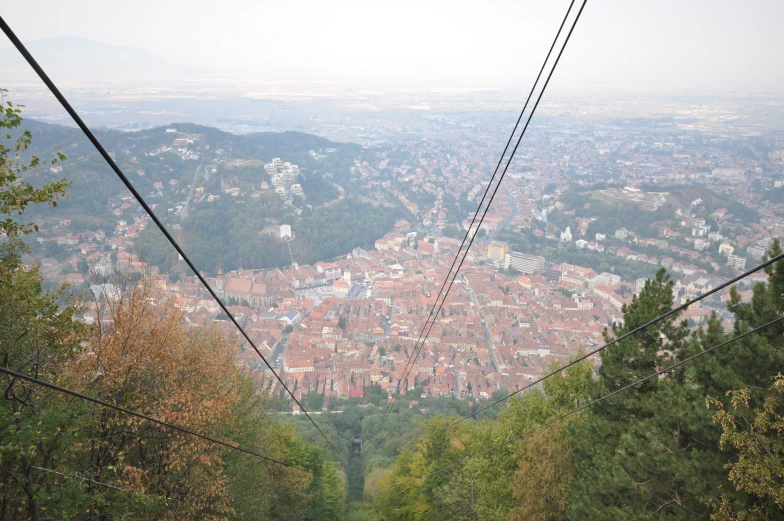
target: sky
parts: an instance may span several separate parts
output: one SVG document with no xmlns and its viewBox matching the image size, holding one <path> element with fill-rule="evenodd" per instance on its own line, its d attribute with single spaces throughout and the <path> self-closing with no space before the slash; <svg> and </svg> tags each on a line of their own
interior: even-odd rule
<svg viewBox="0 0 784 521">
<path fill-rule="evenodd" d="M 225 69 L 271 80 L 337 80 L 353 82 L 426 83 L 433 86 L 501 86 L 530 84 L 569 4 L 566 0 L 487 0 L 483 1 L 399 0 L 394 2 L 306 0 L 291 2 L 272 1 L 137 0 L 30 0 L 5 3 L 0 13 L 23 41 L 73 34 L 106 43 L 144 49 L 172 62 Z M 730 90 L 784 92 L 784 38 L 780 23 L 784 18 L 784 3 L 780 0 L 589 0 L 553 81 L 562 87 L 642 91 L 649 90 L 721 92 Z"/>
</svg>

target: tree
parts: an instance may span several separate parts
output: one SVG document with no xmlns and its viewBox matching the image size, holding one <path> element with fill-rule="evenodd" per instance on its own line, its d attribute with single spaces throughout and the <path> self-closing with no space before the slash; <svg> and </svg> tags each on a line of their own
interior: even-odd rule
<svg viewBox="0 0 784 521">
<path fill-rule="evenodd" d="M 597 403 L 589 411 L 585 428 L 573 431 L 577 461 L 574 483 L 570 490 L 566 516 L 571 519 L 602 517 L 609 519 L 629 519 L 646 512 L 655 512 L 656 519 L 686 516 L 709 517 L 706 499 L 714 492 L 721 470 L 711 452 L 710 422 L 703 404 L 703 392 L 698 386 L 685 383 L 685 371 L 675 371 L 666 378 L 649 380 L 610 399 Z M 624 340 L 602 352 L 602 363 L 594 396 L 599 397 L 647 376 L 685 356 L 689 350 L 688 331 L 674 314 L 645 330 Z M 624 323 L 613 327 L 613 336 L 618 337 L 673 308 L 672 280 L 661 269 L 624 310 Z"/>
<path fill-rule="evenodd" d="M 64 482 L 53 473 L 60 463 L 64 448 L 77 440 L 75 429 L 82 403 L 70 405 L 63 395 L 3 375 L 0 405 L 0 467 L 2 471 L 0 490 L 0 519 L 20 519 L 67 518 L 86 497 L 83 484 L 74 479 Z M 60 382 L 63 363 L 82 352 L 81 343 L 88 336 L 85 327 L 74 319 L 80 312 L 79 302 L 66 296 L 64 287 L 52 292 L 42 292 L 40 271 L 36 265 L 28 270 L 21 264 L 21 254 L 26 250 L 21 240 L 13 238 L 0 244 L 0 360 L 5 368 L 41 379 Z M 67 304 L 61 308 L 59 304 L 64 298 Z"/>
<path fill-rule="evenodd" d="M 315 392 L 311 392 L 303 397 L 303 401 L 306 411 L 316 411 L 320 410 L 323 406 L 324 400 L 324 395 L 320 393 Z"/>
<path fill-rule="evenodd" d="M 223 519 L 235 515 L 241 519 L 341 519 L 346 508 L 341 474 L 319 448 L 304 443 L 291 429 L 271 420 L 264 411 L 270 399 L 263 376 L 248 374 L 236 364 L 238 347 L 215 327 L 190 328 L 177 308 L 145 278 L 117 275 L 111 282 L 120 288 L 120 297 L 97 299 L 95 312 L 99 317 L 98 326 L 88 327 L 77 319 L 84 309 L 66 287 L 44 292 L 39 266 L 25 267 L 20 258 L 28 249 L 17 235 L 34 232 L 34 227 L 9 225 L 6 237 L 0 241 L 0 363 L 10 370 L 57 384 L 182 427 L 237 444 L 277 460 L 299 464 L 307 470 L 284 469 L 267 461 L 173 431 L 160 425 L 3 374 L 0 384 L 0 519 L 77 519 Z M 18 178 L 12 186 L 0 184 L 2 198 L 19 216 L 28 204 L 53 202 L 62 192 L 14 192 L 25 183 Z M 19 111 L 10 106 L 5 117 L 17 117 Z M 11 178 L 7 160 L 2 173 L 6 181 Z"/>
<path fill-rule="evenodd" d="M 756 499 L 743 505 L 724 494 L 715 506 L 714 518 L 720 521 L 743 520 L 767 520 L 780 515 L 784 505 L 784 487 L 780 478 L 784 473 L 784 425 L 784 404 L 781 397 L 784 392 L 784 376 L 778 373 L 773 383 L 764 393 L 765 397 L 762 407 L 755 409 L 750 408 L 751 395 L 760 391 L 746 387 L 730 393 L 731 403 L 728 409 L 722 401 L 715 398 L 708 398 L 708 405 L 717 408 L 712 420 L 722 426 L 721 447 L 737 453 L 737 458 L 726 464 L 730 480 L 738 491 L 742 491 Z"/>
<path fill-rule="evenodd" d="M 568 422 L 563 422 L 535 432 L 519 445 L 514 455 L 517 465 L 512 484 L 514 502 L 508 517 L 509 521 L 545 521 L 562 519 L 566 508 L 569 487 L 572 479 L 575 460 Z"/>
<path fill-rule="evenodd" d="M 21 106 L 5 100 L 6 90 L 0 88 L 0 128 L 0 132 L 4 132 L 4 141 L 0 142 L 0 214 L 6 214 L 8 218 L 0 222 L 0 232 L 10 236 L 25 234 L 38 230 L 38 226 L 34 223 L 19 224 L 16 220 L 30 204 L 46 204 L 51 208 L 55 207 L 59 198 L 68 196 L 66 190 L 72 183 L 66 179 L 48 183 L 38 188 L 24 179 L 31 173 L 38 173 L 37 169 L 43 165 L 53 165 L 67 159 L 57 148 L 50 158 L 43 160 L 33 154 L 29 160 L 23 159 L 32 143 L 32 133 L 28 130 L 22 131 L 20 135 L 14 139 L 12 132 L 16 132 L 22 123 Z"/>
<path fill-rule="evenodd" d="M 0 231 L 7 236 L 0 244 L 0 357 L 5 368 L 41 379 L 56 379 L 62 363 L 81 351 L 81 343 L 87 336 L 86 328 L 74 319 L 81 310 L 78 300 L 68 296 L 64 287 L 52 292 L 42 291 L 42 279 L 38 266 L 28 269 L 21 263 L 21 256 L 29 250 L 17 236 L 38 230 L 33 223 L 19 225 L 13 218 L 20 216 L 29 205 L 42 203 L 54 208 L 57 198 L 65 195 L 68 182 L 52 183 L 37 189 L 23 179 L 22 175 L 35 169 L 41 162 L 35 155 L 28 163 L 19 158 L 29 148 L 33 135 L 26 130 L 10 146 L 0 142 L 0 212 L 12 217 L 0 223 Z M 83 499 L 83 483 L 66 482 L 53 491 L 51 486 L 59 481 L 52 472 L 58 450 L 75 439 L 73 430 L 67 427 L 73 425 L 74 410 L 67 411 L 68 401 L 61 395 L 4 375 L 3 380 L 3 399 L 0 403 L 0 416 L 2 483 L 0 491 L 0 518 L 26 518 L 36 520 L 46 517 L 67 517 Z M 2 109 L 0 128 L 6 129 L 5 140 L 12 141 L 11 131 L 21 125 L 21 109 L 4 100 L 5 90 L 0 90 Z M 58 152 L 52 163 L 65 158 Z"/>
<path fill-rule="evenodd" d="M 429 421 L 414 449 L 404 450 L 379 485 L 376 507 L 387 519 L 430 519 L 439 518 L 472 520 L 485 519 L 548 519 L 562 519 L 566 498 L 566 491 L 571 481 L 571 466 L 562 467 L 561 462 L 573 463 L 573 455 L 566 435 L 551 439 L 554 432 L 567 432 L 564 427 L 542 431 L 541 438 L 516 438 L 526 431 L 543 423 L 558 413 L 585 402 L 589 395 L 592 374 L 591 363 L 583 362 L 568 368 L 561 377 L 544 381 L 544 392 L 533 390 L 511 400 L 495 422 L 484 419 L 474 423 L 465 422 L 449 427 L 455 419 L 438 416 Z M 547 476 L 548 492 L 542 493 L 541 476 Z M 551 512 L 547 517 L 537 516 L 542 512 Z M 544 445 L 548 447 L 546 451 L 539 452 Z"/>
<path fill-rule="evenodd" d="M 457 238 L 460 234 L 460 230 L 457 226 L 453 224 L 449 224 L 442 229 L 442 232 L 445 237 L 453 238 Z"/>
</svg>

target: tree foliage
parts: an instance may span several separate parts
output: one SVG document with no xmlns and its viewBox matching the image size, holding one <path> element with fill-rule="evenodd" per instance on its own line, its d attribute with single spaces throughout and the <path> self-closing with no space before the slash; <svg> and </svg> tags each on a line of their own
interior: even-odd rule
<svg viewBox="0 0 784 521">
<path fill-rule="evenodd" d="M 66 189 L 71 183 L 65 178 L 37 187 L 27 180 L 30 174 L 35 174 L 41 166 L 55 164 L 67 158 L 57 148 L 51 157 L 43 160 L 37 156 L 28 153 L 32 140 L 32 133 L 26 129 L 14 138 L 14 134 L 22 123 L 21 106 L 15 106 L 11 101 L 6 101 L 4 95 L 7 91 L 0 89 L 0 130 L 3 134 L 0 144 L 0 213 L 9 217 L 0 222 L 0 231 L 5 235 L 13 235 L 26 234 L 37 230 L 38 226 L 34 222 L 20 224 L 15 218 L 21 215 L 28 206 L 43 203 L 52 208 L 56 206 L 59 198 L 66 196 Z"/>
<path fill-rule="evenodd" d="M 91 327 L 79 320 L 88 306 L 65 287 L 45 292 L 40 267 L 22 265 L 21 256 L 29 250 L 17 235 L 34 229 L 12 228 L 0 244 L 0 363 L 8 370 L 55 384 L 299 466 L 304 470 L 283 467 L 84 400 L 5 374 L 0 380 L 0 520 L 97 519 L 248 519 L 289 520 L 343 519 L 345 508 L 345 485 L 340 472 L 320 448 L 303 442 L 289 426 L 276 422 L 267 413 L 270 392 L 264 378 L 237 365 L 238 346 L 215 327 L 191 328 L 177 308 L 146 279 L 116 277 L 111 281 L 120 288 L 119 296 L 97 298 L 88 307 L 99 320 Z M 42 192 L 16 206 L 17 215 L 23 212 L 26 204 L 51 203 L 63 193 L 55 190 Z M 16 201 L 15 185 L 1 185 L 4 201 Z M 18 117 L 18 110 L 9 107 L 11 117 Z M 31 137 L 22 137 L 26 147 Z"/>
<path fill-rule="evenodd" d="M 744 303 L 733 289 L 727 308 L 735 317 L 733 329 L 727 332 L 717 314 L 711 315 L 704 327 L 692 332 L 676 313 L 602 351 L 596 376 L 585 362 L 545 381 L 542 390 L 532 390 L 509 402 L 496 421 L 484 419 L 444 429 L 451 421 L 442 417 L 429 421 L 420 435 L 402 449 L 391 467 L 374 469 L 374 509 L 386 520 L 428 520 L 437 518 L 506 520 L 667 519 L 767 520 L 782 518 L 784 462 L 784 408 L 780 397 L 784 389 L 784 328 L 778 323 L 670 371 L 662 377 L 647 380 L 543 429 L 537 428 L 556 415 L 620 389 L 681 360 L 700 353 L 781 316 L 784 311 L 784 264 L 779 262 L 767 267 L 768 282 L 755 285 L 752 299 Z M 605 332 L 606 341 L 618 337 L 674 308 L 673 283 L 662 269 L 623 310 L 624 320 Z M 774 257 L 782 251 L 776 240 L 769 254 Z"/>
</svg>

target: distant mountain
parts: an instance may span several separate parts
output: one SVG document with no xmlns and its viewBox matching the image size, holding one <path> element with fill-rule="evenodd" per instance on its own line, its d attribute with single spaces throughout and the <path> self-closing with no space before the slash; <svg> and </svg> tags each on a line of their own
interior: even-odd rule
<svg viewBox="0 0 784 521">
<path fill-rule="evenodd" d="M 204 71 L 199 68 L 169 62 L 145 50 L 108 44 L 74 36 L 62 36 L 25 42 L 26 46 L 34 57 L 49 74 L 56 79 L 123 78 L 169 78 L 201 75 Z M 14 47 L 0 49 L 0 78 L 12 79 L 29 77 L 33 74 L 29 66 Z"/>
</svg>

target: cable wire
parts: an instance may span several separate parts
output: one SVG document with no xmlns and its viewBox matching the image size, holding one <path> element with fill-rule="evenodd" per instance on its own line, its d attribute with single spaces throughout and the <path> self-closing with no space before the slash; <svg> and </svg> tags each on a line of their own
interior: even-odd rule
<svg viewBox="0 0 784 521">
<path fill-rule="evenodd" d="M 427 319 L 423 324 L 422 330 L 419 337 L 414 345 L 414 349 L 405 366 L 402 375 L 409 371 L 408 367 L 413 364 L 418 345 L 427 326 L 427 323 L 433 315 L 438 301 L 449 279 L 449 275 L 454 268 L 460 253 L 468 237 L 478 215 L 511 143 L 542 74 L 574 4 L 575 0 L 571 0 L 570 4 L 547 54 L 534 83 L 504 148 L 485 191 L 473 216 L 471 222 L 461 243 L 457 251 L 447 274 L 432 307 Z M 393 398 L 392 402 L 388 403 L 383 417 L 379 427 L 382 425 L 388 413 L 399 395 L 401 388 L 404 379 L 400 379 Z"/>
<path fill-rule="evenodd" d="M 415 358 L 416 348 L 421 340 L 423 334 L 440 298 L 449 279 L 449 275 L 452 271 L 473 227 L 487 195 L 490 189 L 517 130 L 547 63 L 574 4 L 575 0 L 571 0 L 570 4 L 553 41 L 520 113 L 494 170 L 490 180 L 468 227 L 465 235 L 456 253 L 449 270 L 434 302 L 429 315 L 424 323 L 419 337 L 414 345 L 414 349 L 405 366 L 402 374 L 405 374 Z M 398 383 L 392 404 L 398 398 L 402 384 L 402 378 Z M 384 419 L 388 413 L 385 411 Z M 387 409 L 391 406 L 387 403 Z"/>
<path fill-rule="evenodd" d="M 551 372 L 498 400 L 489 404 L 441 429 L 445 430 L 451 428 L 464 421 L 532 387 L 574 365 L 647 328 L 673 315 L 682 311 L 691 305 L 704 299 L 714 294 L 752 274 L 776 262 L 784 259 L 784 252 L 757 266 L 702 294 L 693 300 L 686 302 L 622 335 L 614 339 L 600 347 L 581 356 L 555 371 Z"/>
<path fill-rule="evenodd" d="M 662 375 L 698 358 L 743 338 L 784 320 L 784 315 L 762 325 L 738 335 L 730 339 L 660 370 L 623 387 L 602 396 L 581 406 L 559 415 L 540 425 L 527 430 L 520 434 L 507 438 L 503 441 L 491 446 L 475 455 L 467 456 L 450 465 L 438 469 L 430 473 L 426 477 L 446 470 L 464 462 L 480 456 L 518 439 L 522 438 L 534 432 L 544 428 L 567 417 L 582 411 L 606 399 L 621 393 L 635 386 Z"/>
<path fill-rule="evenodd" d="M 330 446 L 336 451 L 335 447 L 297 399 L 245 331 L 233 315 L 227 308 L 173 237 L 154 213 L 85 123 L 56 86 L 11 29 L 0 15 L 0 27 L 19 52 L 25 59 L 75 122 L 141 206 L 150 217 L 214 299 L 246 340 L 256 352 L 275 377 Z"/>
<path fill-rule="evenodd" d="M 139 412 L 98 399 L 46 381 L 17 372 L 4 367 L 0 367 L 0 372 L 12 377 L 21 379 L 36 385 L 44 387 L 84 400 L 130 415 L 137 417 L 173 430 L 237 451 L 289 468 L 295 469 L 310 473 L 304 468 L 277 460 L 247 449 L 204 435 L 183 427 L 167 422 L 163 421 Z"/>
<path fill-rule="evenodd" d="M 82 480 L 88 482 L 89 482 L 105 487 L 125 492 L 131 489 L 117 487 L 117 486 L 94 480 L 90 478 L 85 477 L 73 474 L 65 473 L 37 466 L 31 465 L 30 467 L 34 469 L 54 474 L 65 477 Z"/>
<path fill-rule="evenodd" d="M 502 172 L 498 182 L 495 187 L 488 203 L 483 212 L 479 222 L 471 239 L 455 272 L 443 298 L 438 306 L 438 310 L 435 314 L 433 320 L 428 319 L 423 326 L 423 333 L 428 321 L 431 323 L 424 338 L 428 336 L 447 297 L 456 277 L 460 270 L 481 226 L 507 171 L 524 135 L 548 85 L 573 32 L 587 2 L 587 0 L 583 0 L 582 4 L 561 48 L 532 109 Z M 389 412 L 395 405 L 399 393 L 400 387 L 407 376 L 404 376 L 399 383 L 398 390 L 388 409 L 379 425 L 378 431 L 383 424 Z M 424 341 L 421 346 L 417 349 L 416 345 L 412 354 L 416 354 L 414 361 L 424 345 Z M 567 15 L 564 19 L 564 23 L 572 7 L 571 3 Z M 451 269 L 445 280 L 445 285 L 450 276 Z M 469 227 L 466 236 L 470 235 L 471 227 Z M 541 70 L 543 70 L 547 62 L 546 59 Z M 477 210 L 477 215 L 481 208 L 481 201 L 480 206 Z M 456 260 L 460 253 L 459 249 L 455 259 Z M 492 179 L 488 186 L 488 191 L 492 183 Z M 557 40 L 557 36 L 552 45 L 554 46 Z M 535 91 L 536 82 L 531 92 Z M 561 28 L 557 34 L 560 34 Z M 434 315 L 431 310 L 431 316 Z M 420 334 L 420 339 L 422 338 L 422 334 Z M 410 367 L 413 368 L 413 362 Z M 550 53 L 547 54 L 549 59 Z M 502 155 L 501 161 L 504 159 Z M 536 78 L 538 82 L 539 77 Z M 436 307 L 434 302 L 434 309 Z M 509 138 L 511 139 L 514 134 Z M 563 21 L 561 27 L 563 27 Z"/>
<path fill-rule="evenodd" d="M 504 148 L 484 193 L 468 227 L 465 235 L 456 253 L 452 263 L 426 320 L 423 324 L 422 330 L 403 371 L 404 377 L 399 380 L 393 399 L 387 406 L 382 420 L 379 425 L 379 430 L 400 394 L 403 381 L 407 378 L 406 373 L 410 373 L 409 364 L 412 368 L 421 347 L 417 349 L 428 323 L 433 315 L 437 304 L 449 279 L 451 273 L 470 234 L 479 213 L 511 143 L 542 74 L 574 4 L 574 0 L 572 0 L 563 19 L 534 83 Z M 473 236 L 466 252 L 470 249 L 473 240 Z"/>
</svg>

